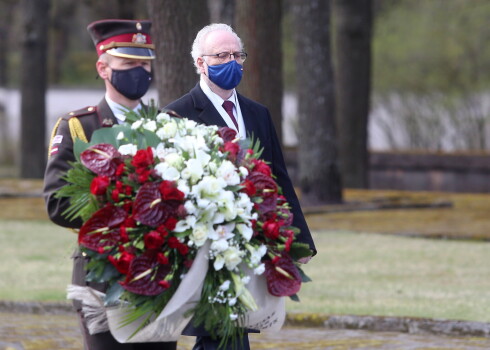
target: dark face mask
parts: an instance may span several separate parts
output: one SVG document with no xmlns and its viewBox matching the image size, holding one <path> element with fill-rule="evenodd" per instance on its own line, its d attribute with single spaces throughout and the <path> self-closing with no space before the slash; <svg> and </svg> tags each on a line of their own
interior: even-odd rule
<svg viewBox="0 0 490 350">
<path fill-rule="evenodd" d="M 142 67 L 140 66 L 125 70 L 120 70 L 112 69 L 111 83 L 117 91 L 127 98 L 131 100 L 137 100 L 141 98 L 148 90 L 152 80 L 152 74 Z"/>
</svg>

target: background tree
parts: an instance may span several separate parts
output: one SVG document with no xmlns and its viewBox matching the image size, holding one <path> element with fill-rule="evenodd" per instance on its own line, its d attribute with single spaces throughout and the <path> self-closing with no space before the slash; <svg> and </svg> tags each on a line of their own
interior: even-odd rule
<svg viewBox="0 0 490 350">
<path fill-rule="evenodd" d="M 342 202 L 342 190 L 338 162 L 335 119 L 334 84 L 331 61 L 330 40 L 330 1 L 314 0 L 307 1 L 293 0 L 291 6 L 295 20 L 296 62 L 299 120 L 299 134 L 298 157 L 300 185 L 302 192 L 302 202 L 311 204 L 332 203 Z"/>
<path fill-rule="evenodd" d="M 336 107 L 337 136 L 339 144 L 339 155 L 343 186 L 350 188 L 368 188 L 368 124 L 370 104 L 371 80 L 371 41 L 372 19 L 372 0 L 334 0 L 332 9 L 334 21 L 335 63 Z"/>
<path fill-rule="evenodd" d="M 240 92 L 246 96 L 267 106 L 271 114 L 279 138 L 282 142 L 282 102 L 283 90 L 282 67 L 281 34 L 282 0 L 249 0 L 249 1 L 236 1 L 235 23 L 237 32 L 244 42 L 245 50 L 249 55 L 245 63 L 243 80 L 239 87 Z"/>
<path fill-rule="evenodd" d="M 230 25 L 230 26 L 234 27 L 235 3 L 237 2 L 234 0 L 208 0 L 208 6 L 210 14 L 210 21 L 213 23 L 225 23 Z"/>
<path fill-rule="evenodd" d="M 180 0 L 150 0 L 148 4 L 152 23 L 152 38 L 156 46 L 156 56 L 155 68 L 156 86 L 158 90 L 160 106 L 164 106 L 180 97 L 195 85 L 198 79 L 190 54 L 193 41 L 199 29 L 209 23 L 209 13 L 206 1 Z"/>
<path fill-rule="evenodd" d="M 20 174 L 22 178 L 43 178 L 46 153 L 44 145 L 46 110 L 45 106 L 45 95 L 47 83 L 46 71 L 47 65 L 47 38 L 50 0 L 22 0 L 23 26 L 24 32 L 22 40 L 22 57 L 21 90 L 22 99 L 21 106 L 21 145 L 20 154 L 21 158 L 20 167 Z"/>
</svg>

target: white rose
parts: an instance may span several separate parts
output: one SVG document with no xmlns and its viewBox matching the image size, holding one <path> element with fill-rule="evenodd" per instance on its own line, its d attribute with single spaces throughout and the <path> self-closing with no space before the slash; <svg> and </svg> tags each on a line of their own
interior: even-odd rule
<svg viewBox="0 0 490 350">
<path fill-rule="evenodd" d="M 170 166 L 166 163 L 165 162 L 161 162 L 155 166 L 155 171 L 162 179 L 170 181 L 176 181 L 180 179 L 180 172 L 176 169 L 175 168 Z"/>
<path fill-rule="evenodd" d="M 196 183 L 203 176 L 204 172 L 204 170 L 200 162 L 196 159 L 189 159 L 186 163 L 186 168 L 182 170 L 182 177 L 185 179 L 189 179 L 191 183 Z"/>
<path fill-rule="evenodd" d="M 189 215 L 183 220 L 178 221 L 174 230 L 176 232 L 183 232 L 190 228 L 193 228 L 195 225 L 197 220 L 195 216 L 191 215 Z"/>
<path fill-rule="evenodd" d="M 155 121 L 154 120 L 150 120 L 143 124 L 143 128 L 150 131 L 155 132 L 157 128 L 157 125 Z"/>
<path fill-rule="evenodd" d="M 208 237 L 208 233 L 210 229 L 208 225 L 200 224 L 196 224 L 193 229 L 192 234 L 191 232 L 190 238 L 195 244 L 197 247 L 201 247 L 206 241 Z"/>
<path fill-rule="evenodd" d="M 229 249 L 224 252 L 224 256 L 226 268 L 230 271 L 232 271 L 241 263 L 242 259 L 243 252 L 239 251 L 236 247 L 230 247 Z"/>
<path fill-rule="evenodd" d="M 240 177 L 236 170 L 236 169 L 233 163 L 227 160 L 225 160 L 219 167 L 217 170 L 216 175 L 218 177 L 223 178 L 225 182 L 229 185 L 238 185 L 240 182 Z"/>
<path fill-rule="evenodd" d="M 171 119 L 170 115 L 166 113 L 159 113 L 156 118 L 157 121 L 161 123 L 161 122 L 168 121 Z"/>
<path fill-rule="evenodd" d="M 132 144 L 124 144 L 126 145 L 121 145 L 118 149 L 119 153 L 120 153 L 123 155 L 129 155 L 133 156 L 136 154 L 137 150 L 137 146 Z"/>
<path fill-rule="evenodd" d="M 171 138 L 176 136 L 177 130 L 177 125 L 174 120 L 170 120 L 157 130 L 156 133 L 159 138 L 163 140 Z"/>
<path fill-rule="evenodd" d="M 165 161 L 171 166 L 179 170 L 182 170 L 184 164 L 184 160 L 181 155 L 180 155 L 177 153 L 168 153 L 164 158 Z"/>
</svg>

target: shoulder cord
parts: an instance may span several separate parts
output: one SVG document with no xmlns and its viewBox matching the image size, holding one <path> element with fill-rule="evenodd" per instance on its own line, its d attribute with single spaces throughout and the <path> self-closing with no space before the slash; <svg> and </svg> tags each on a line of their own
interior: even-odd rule
<svg viewBox="0 0 490 350">
<path fill-rule="evenodd" d="M 73 117 L 68 119 L 68 123 L 73 143 L 75 139 L 79 139 L 87 143 L 88 143 L 83 127 L 81 123 L 78 118 Z M 48 150 L 48 158 L 50 157 L 52 148 L 53 140 L 56 135 L 58 128 L 62 118 L 59 118 L 52 130 Z"/>
</svg>

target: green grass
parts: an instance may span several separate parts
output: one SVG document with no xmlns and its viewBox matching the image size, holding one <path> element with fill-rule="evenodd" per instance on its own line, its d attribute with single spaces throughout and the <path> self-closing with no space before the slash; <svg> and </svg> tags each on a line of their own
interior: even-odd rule
<svg viewBox="0 0 490 350">
<path fill-rule="evenodd" d="M 314 282 L 303 285 L 300 295 L 301 303 L 287 302 L 289 312 L 312 312 L 316 313 L 422 317 L 467 320 L 490 322 L 490 242 L 479 242 L 410 238 L 387 235 L 331 231 L 315 231 L 314 236 L 319 253 L 304 269 Z M 0 220 L 0 300 L 25 300 L 58 301 L 65 299 L 65 287 L 70 282 L 71 270 L 71 255 L 76 243 L 76 235 L 67 230 L 45 221 Z"/>
<path fill-rule="evenodd" d="M 76 245 L 76 235 L 70 231 L 45 221 L 32 221 L 0 220 L 0 300 L 64 300 L 66 286 L 70 282 L 72 265 L 70 257 Z"/>
<path fill-rule="evenodd" d="M 483 242 L 411 238 L 388 235 L 339 232 L 317 231 L 314 236 L 319 253 L 305 268 L 305 272 L 313 279 L 313 283 L 304 284 L 300 293 L 301 303 L 288 302 L 288 311 L 339 314 L 422 317 L 480 321 L 490 322 L 490 243 Z"/>
</svg>

